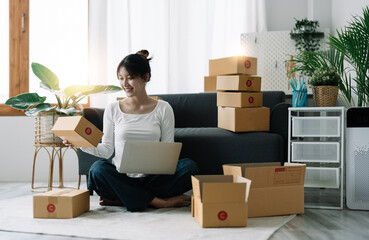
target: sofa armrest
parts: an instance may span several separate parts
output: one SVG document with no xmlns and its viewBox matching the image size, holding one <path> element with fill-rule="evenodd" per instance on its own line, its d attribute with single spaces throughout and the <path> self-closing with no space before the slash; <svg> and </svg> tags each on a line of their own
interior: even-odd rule
<svg viewBox="0 0 369 240">
<path fill-rule="evenodd" d="M 286 163 L 287 159 L 287 154 L 288 148 L 287 144 L 288 136 L 288 108 L 291 107 L 291 104 L 286 102 L 282 102 L 282 103 L 277 104 L 271 109 L 270 122 L 270 132 L 275 133 L 282 135 L 283 139 L 284 147 L 283 145 L 284 151 L 284 160 Z"/>
</svg>

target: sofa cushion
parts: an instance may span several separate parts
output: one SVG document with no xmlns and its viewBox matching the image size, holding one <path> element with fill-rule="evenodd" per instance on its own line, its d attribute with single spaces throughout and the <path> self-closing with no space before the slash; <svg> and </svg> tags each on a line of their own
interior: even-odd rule
<svg viewBox="0 0 369 240">
<path fill-rule="evenodd" d="M 192 127 L 217 127 L 217 118 L 216 93 L 188 93 L 186 94 L 172 94 L 156 95 L 169 103 L 172 107 L 174 112 L 175 118 L 175 128 Z"/>
<path fill-rule="evenodd" d="M 222 164 L 243 163 L 276 162 L 283 162 L 283 136 L 274 133 L 260 132 L 234 133 L 227 130 L 216 128 L 175 128 L 175 141 L 183 143 L 181 154 L 181 158 L 188 157 L 194 160 L 198 165 L 200 170 L 200 174 L 222 174 Z"/>
</svg>

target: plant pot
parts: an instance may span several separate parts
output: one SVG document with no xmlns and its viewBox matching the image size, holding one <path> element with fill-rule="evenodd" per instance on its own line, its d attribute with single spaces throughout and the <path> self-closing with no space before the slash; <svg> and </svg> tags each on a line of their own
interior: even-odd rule
<svg viewBox="0 0 369 240">
<path fill-rule="evenodd" d="M 338 87 L 336 86 L 315 86 L 313 88 L 312 87 L 314 103 L 315 107 L 332 107 L 336 106 L 337 99 L 338 93 Z"/>
<path fill-rule="evenodd" d="M 43 145 L 48 145 L 46 146 L 55 145 L 63 145 L 62 142 L 63 140 L 52 133 L 51 130 L 55 123 L 58 117 L 62 116 L 60 115 L 59 115 L 54 112 L 43 112 L 36 116 L 35 119 L 35 134 L 34 143 L 36 146 Z"/>
</svg>

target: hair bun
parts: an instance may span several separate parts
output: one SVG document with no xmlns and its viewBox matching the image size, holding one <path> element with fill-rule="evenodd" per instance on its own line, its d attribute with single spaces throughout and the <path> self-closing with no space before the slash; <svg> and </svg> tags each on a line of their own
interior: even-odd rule
<svg viewBox="0 0 369 240">
<path fill-rule="evenodd" d="M 138 51 L 136 54 L 138 54 L 144 57 L 149 60 L 151 59 L 148 59 L 149 53 L 148 51 L 143 49 L 143 50 Z"/>
</svg>

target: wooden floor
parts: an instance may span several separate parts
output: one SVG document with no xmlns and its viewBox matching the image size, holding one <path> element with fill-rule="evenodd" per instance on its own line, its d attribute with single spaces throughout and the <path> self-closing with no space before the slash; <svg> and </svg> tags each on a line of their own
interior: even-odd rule
<svg viewBox="0 0 369 240">
<path fill-rule="evenodd" d="M 350 240 L 369 239 L 369 211 L 354 211 L 346 209 L 342 210 L 305 209 L 305 214 L 299 215 L 276 232 L 270 239 L 275 240 L 302 239 L 330 239 L 339 239 Z M 70 240 L 87 239 L 85 238 L 67 237 L 61 236 L 24 233 L 0 231 L 0 239 L 23 240 Z M 10 199 L 16 197 L 32 194 L 29 183 L 0 183 L 0 200 Z M 82 188 L 86 188 L 85 184 L 82 184 Z"/>
</svg>

